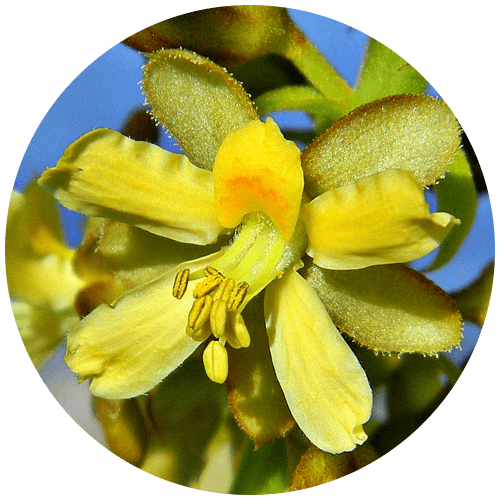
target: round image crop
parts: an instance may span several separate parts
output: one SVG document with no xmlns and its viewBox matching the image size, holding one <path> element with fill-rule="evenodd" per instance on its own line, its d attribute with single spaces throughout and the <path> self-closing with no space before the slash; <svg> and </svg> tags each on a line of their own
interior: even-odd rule
<svg viewBox="0 0 500 500">
<path fill-rule="evenodd" d="M 414 433 L 444 400 L 459 378 L 471 354 L 484 321 L 492 289 L 494 246 L 491 221 L 487 188 L 474 150 L 453 111 L 414 67 L 380 42 L 336 21 L 281 7 L 235 6 L 201 10 L 159 22 L 121 41 L 81 73 L 54 104 L 40 125 L 23 159 L 10 201 L 6 232 L 6 272 L 13 313 L 27 352 L 48 385 L 75 395 L 63 408 L 118 457 L 150 474 L 191 488 L 234 494 L 268 494 L 301 490 L 338 479 L 374 462 Z M 317 22 L 338 36 L 319 47 L 308 37 Z M 335 56 L 349 50 L 348 63 Z"/>
</svg>

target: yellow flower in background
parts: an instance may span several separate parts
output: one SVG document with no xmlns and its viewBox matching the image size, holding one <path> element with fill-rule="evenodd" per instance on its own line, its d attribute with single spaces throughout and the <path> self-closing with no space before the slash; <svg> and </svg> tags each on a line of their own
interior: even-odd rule
<svg viewBox="0 0 500 500">
<path fill-rule="evenodd" d="M 459 128 L 446 105 L 424 96 L 400 96 L 362 107 L 341 120 L 301 154 L 295 143 L 286 140 L 272 118 L 260 121 L 245 92 L 222 68 L 188 51 L 174 50 L 153 54 L 145 70 L 145 91 L 156 115 L 178 139 L 186 155 L 173 154 L 151 144 L 133 141 L 112 130 L 98 129 L 83 136 L 68 148 L 55 168 L 45 171 L 39 182 L 65 206 L 89 215 L 117 220 L 167 238 L 194 245 L 207 245 L 232 232 L 232 241 L 213 254 L 182 263 L 154 279 L 124 292 L 113 304 L 102 304 L 84 318 L 68 336 L 66 362 L 81 380 L 91 379 L 90 391 L 98 397 L 120 400 L 149 392 L 209 338 L 202 357 L 208 377 L 223 384 L 230 369 L 227 348 L 248 348 L 253 340 L 241 313 L 249 301 L 265 289 L 264 314 L 273 366 L 294 420 L 315 446 L 331 453 L 347 452 L 367 439 L 362 427 L 371 415 L 372 396 L 367 377 L 319 298 L 335 289 L 329 285 L 334 272 L 357 273 L 375 267 L 389 276 L 397 275 L 411 287 L 419 282 L 424 304 L 431 303 L 422 316 L 414 297 L 402 297 L 399 303 L 388 306 L 394 313 L 394 322 L 382 314 L 383 327 L 370 340 L 362 331 L 341 330 L 376 350 L 436 353 L 459 344 L 461 337 L 461 319 L 455 307 L 433 286 L 392 266 L 419 258 L 435 249 L 458 221 L 448 213 L 430 213 L 422 188 L 442 176 L 458 149 Z M 411 316 L 410 328 L 402 329 L 394 340 L 392 328 L 404 315 Z M 359 140 L 361 129 L 365 138 L 351 155 L 345 148 Z M 349 300 L 362 304 L 364 298 L 348 291 Z M 347 316 L 356 313 L 356 305 L 346 305 Z M 331 169 L 331 162 L 343 160 L 341 168 Z M 375 278 L 372 286 L 381 287 L 380 278 Z"/>
<path fill-rule="evenodd" d="M 90 262 L 83 263 L 78 258 L 76 250 L 68 247 L 65 243 L 55 200 L 34 182 L 29 184 L 23 193 L 13 192 L 10 200 L 6 231 L 6 273 L 12 308 L 23 342 L 32 361 L 39 368 L 51 355 L 67 333 L 78 321 L 79 317 L 101 302 L 109 302 L 118 296 L 122 290 L 119 286 L 112 283 L 109 274 L 101 270 L 91 269 Z"/>
<path fill-rule="evenodd" d="M 28 186 L 24 194 L 13 191 L 9 207 L 6 234 L 6 262 L 10 297 L 16 300 L 23 300 L 37 306 L 49 308 L 55 311 L 61 311 L 72 307 L 76 295 L 83 283 L 76 274 L 72 266 L 73 250 L 67 247 L 64 241 L 56 205 L 52 197 L 35 183 Z"/>
<path fill-rule="evenodd" d="M 73 308 L 74 301 L 84 282 L 76 273 L 71 262 L 75 252 L 65 245 L 59 221 L 55 200 L 36 184 L 32 182 L 23 194 L 13 191 L 9 207 L 6 231 L 6 271 L 13 312 L 25 346 L 34 364 L 38 367 L 46 361 L 55 348 L 62 340 L 66 331 L 77 323 L 78 318 Z"/>
</svg>

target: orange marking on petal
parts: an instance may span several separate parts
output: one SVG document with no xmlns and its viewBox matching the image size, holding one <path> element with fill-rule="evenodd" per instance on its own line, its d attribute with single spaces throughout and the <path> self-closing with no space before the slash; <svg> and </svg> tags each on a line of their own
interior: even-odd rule
<svg viewBox="0 0 500 500">
<path fill-rule="evenodd" d="M 303 175 L 300 160 L 300 151 L 293 142 L 285 140 L 273 119 L 269 118 L 265 123 L 256 120 L 229 134 L 223 142 L 218 152 L 213 169 L 215 190 L 215 199 L 219 223 L 225 227 L 236 227 L 247 213 L 262 211 L 268 214 L 288 242 L 291 237 L 297 221 L 303 187 Z"/>
</svg>

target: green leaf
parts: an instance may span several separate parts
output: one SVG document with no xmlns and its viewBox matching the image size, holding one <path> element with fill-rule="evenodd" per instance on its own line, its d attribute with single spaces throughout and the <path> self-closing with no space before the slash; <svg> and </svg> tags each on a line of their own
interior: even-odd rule
<svg viewBox="0 0 500 500">
<path fill-rule="evenodd" d="M 490 299 L 493 282 L 494 262 L 491 262 L 484 270 L 478 280 L 467 288 L 453 295 L 453 297 L 460 309 L 466 320 L 474 322 L 481 326 L 483 325 L 488 308 Z"/>
<path fill-rule="evenodd" d="M 465 238 L 469 232 L 475 217 L 477 205 L 477 194 L 472 173 L 465 155 L 461 150 L 454 159 L 445 178 L 433 187 L 438 197 L 438 211 L 450 213 L 461 221 L 461 224 L 454 228 L 441 245 L 437 258 L 432 265 L 429 270 L 434 270 L 441 267 L 451 260 L 456 253 Z"/>
<path fill-rule="evenodd" d="M 288 462 L 286 452 L 286 444 L 283 438 L 281 438 L 265 444 L 257 450 L 253 450 L 253 443 L 250 442 L 244 455 L 230 494 L 265 494 L 282 493 L 288 488 Z"/>
<path fill-rule="evenodd" d="M 359 270 L 345 271 L 324 270 L 310 263 L 304 268 L 306 279 L 317 293 L 338 329 L 347 334 L 360 344 L 375 351 L 386 352 L 415 352 L 432 355 L 458 346 L 462 338 L 462 320 L 456 305 L 446 293 L 421 274 L 402 264 L 374 266 Z"/>
<path fill-rule="evenodd" d="M 362 103 L 370 102 L 390 95 L 414 93 L 419 94 L 425 91 L 427 86 L 427 81 L 412 67 L 402 58 L 384 45 L 372 38 L 369 42 L 367 53 L 364 60 L 360 75 L 360 83 L 356 92 Z"/>
<path fill-rule="evenodd" d="M 257 113 L 243 87 L 221 67 L 207 59 L 187 50 L 163 50 L 150 55 L 144 70 L 144 82 L 143 89 L 156 117 L 175 138 L 189 159 L 198 166 L 211 170 L 218 148 L 228 133 L 239 128 L 251 120 L 259 119 Z"/>
</svg>

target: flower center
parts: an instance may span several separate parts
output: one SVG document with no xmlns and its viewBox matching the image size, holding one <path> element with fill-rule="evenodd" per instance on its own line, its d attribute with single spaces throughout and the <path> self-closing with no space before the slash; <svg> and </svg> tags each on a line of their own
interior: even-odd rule
<svg viewBox="0 0 500 500">
<path fill-rule="evenodd" d="M 302 224 L 298 223 L 294 234 L 288 244 L 274 223 L 264 214 L 259 212 L 246 215 L 236 232 L 232 244 L 223 255 L 203 269 L 191 274 L 188 268 L 178 273 L 173 286 L 173 295 L 179 299 L 184 295 L 189 281 L 198 280 L 193 292 L 194 302 L 187 319 L 186 333 L 196 342 L 204 342 L 211 336 L 216 337 L 207 346 L 203 355 L 205 369 L 210 379 L 220 384 L 226 380 L 228 372 L 228 361 L 226 343 L 236 349 L 248 347 L 250 343 L 250 336 L 241 313 L 247 303 L 273 280 L 281 278 L 286 270 L 299 260 L 305 249 L 307 241 Z"/>
</svg>

